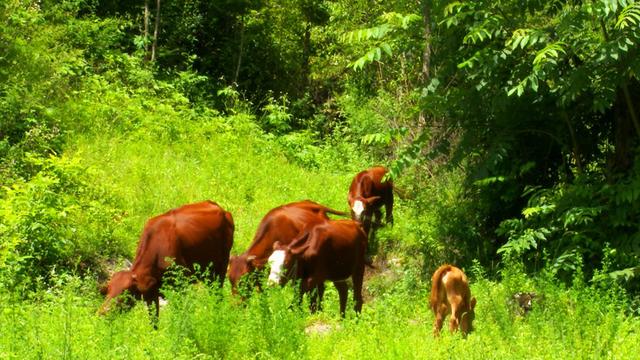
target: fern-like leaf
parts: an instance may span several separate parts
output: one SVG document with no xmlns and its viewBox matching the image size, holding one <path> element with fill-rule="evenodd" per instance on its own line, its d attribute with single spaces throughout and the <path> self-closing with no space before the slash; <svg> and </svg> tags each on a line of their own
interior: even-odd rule
<svg viewBox="0 0 640 360">
<path fill-rule="evenodd" d="M 637 30 L 640 25 L 640 2 L 634 2 L 625 7 L 621 12 L 616 23 L 615 28 L 621 30 L 628 28 L 634 28 Z"/>
</svg>

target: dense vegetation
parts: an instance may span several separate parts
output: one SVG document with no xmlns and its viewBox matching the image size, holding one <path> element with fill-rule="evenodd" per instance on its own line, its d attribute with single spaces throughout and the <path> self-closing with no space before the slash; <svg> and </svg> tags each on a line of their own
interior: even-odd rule
<svg viewBox="0 0 640 360">
<path fill-rule="evenodd" d="M 325 1 L 321 0 L 128 2 L 93 0 L 30 1 L 6 0 L 0 4 L 0 358 L 194 358 L 361 358 L 528 357 L 557 358 L 593 357 L 630 358 L 639 350 L 640 170 L 638 143 L 640 136 L 640 3 L 626 0 L 572 1 Z M 398 187 L 395 226 L 379 229 L 374 244 L 377 267 L 365 279 L 367 296 L 362 316 L 339 320 L 336 293 L 328 289 L 324 313 L 310 315 L 305 309 L 291 308 L 293 289 L 270 289 L 241 304 L 224 289 L 186 283 L 165 289 L 169 304 L 162 309 L 158 330 L 153 330 L 144 306 L 98 318 L 94 314 L 101 301 L 96 286 L 133 255 L 145 219 L 188 202 L 211 198 L 233 213 L 237 226 L 233 254 L 245 250 L 263 214 L 279 204 L 307 198 L 346 211 L 346 189 L 355 173 L 377 163 L 388 166 Z M 463 341 L 455 334 L 433 340 L 427 299 L 431 272 L 444 261 L 465 268 L 478 301 L 475 332 Z M 532 312 L 522 317 L 510 298 L 521 290 L 538 293 Z"/>
</svg>

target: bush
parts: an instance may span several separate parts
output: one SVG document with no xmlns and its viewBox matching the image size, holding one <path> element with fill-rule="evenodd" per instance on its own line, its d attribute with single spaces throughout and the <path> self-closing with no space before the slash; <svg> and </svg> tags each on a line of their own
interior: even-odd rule
<svg viewBox="0 0 640 360">
<path fill-rule="evenodd" d="M 123 253 L 124 246 L 114 235 L 115 225 L 119 218 L 118 211 L 107 194 L 91 184 L 92 179 L 89 172 L 76 161 L 53 157 L 47 158 L 31 157 L 29 161 L 31 165 L 41 169 L 31 180 L 16 183 L 11 188 L 5 188 L 0 201 L 0 283 L 4 286 L 11 288 L 21 285 L 31 287 L 40 281 L 47 285 L 53 273 L 76 273 L 81 274 L 101 270 L 104 261 L 112 256 Z"/>
<path fill-rule="evenodd" d="M 522 195 L 528 197 L 528 205 L 522 211 L 522 217 L 504 220 L 497 231 L 508 240 L 498 251 L 505 258 L 524 259 L 534 270 L 549 266 L 555 275 L 566 280 L 571 280 L 577 272 L 582 272 L 584 262 L 584 274 L 588 280 L 592 279 L 610 284 L 616 281 L 624 282 L 628 288 L 636 291 L 640 290 L 633 280 L 640 274 L 640 269 L 637 265 L 640 259 L 640 235 L 637 224 L 640 219 L 640 211 L 636 202 L 640 196 L 638 189 L 640 182 L 640 166 L 636 165 L 629 174 L 614 184 L 605 183 L 595 176 L 581 178 L 572 184 L 559 185 L 549 188 L 531 188 Z"/>
</svg>

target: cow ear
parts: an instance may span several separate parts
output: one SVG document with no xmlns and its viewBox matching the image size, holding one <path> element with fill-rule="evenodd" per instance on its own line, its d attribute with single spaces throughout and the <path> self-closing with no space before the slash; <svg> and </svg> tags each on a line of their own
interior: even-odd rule
<svg viewBox="0 0 640 360">
<path fill-rule="evenodd" d="M 367 204 L 370 204 L 375 202 L 381 199 L 381 197 L 379 196 L 372 196 L 364 199 Z"/>
<path fill-rule="evenodd" d="M 310 234 L 311 233 L 307 230 L 300 236 L 292 240 L 288 247 L 291 251 L 292 250 L 307 243 L 308 243 L 308 239 Z"/>
<path fill-rule="evenodd" d="M 307 242 L 301 245 L 299 244 L 297 245 L 300 245 L 293 248 L 289 247 L 289 251 L 290 251 L 292 255 L 299 255 L 303 253 L 308 249 L 309 245 L 309 243 Z"/>
<path fill-rule="evenodd" d="M 474 297 L 472 297 L 470 301 L 470 306 L 471 310 L 474 310 L 476 305 L 476 298 Z"/>
</svg>

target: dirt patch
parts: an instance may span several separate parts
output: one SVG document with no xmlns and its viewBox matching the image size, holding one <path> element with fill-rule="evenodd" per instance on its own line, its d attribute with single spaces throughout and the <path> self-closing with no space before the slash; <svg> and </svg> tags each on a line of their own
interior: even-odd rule
<svg viewBox="0 0 640 360">
<path fill-rule="evenodd" d="M 373 289 L 374 288 L 386 287 L 399 280 L 401 276 L 400 273 L 402 266 L 399 259 L 394 257 L 390 258 L 376 256 L 373 260 L 373 267 L 365 266 L 363 297 L 366 304 L 375 298 L 374 292 L 380 292 Z"/>
<path fill-rule="evenodd" d="M 333 325 L 319 321 L 311 324 L 306 327 L 304 331 L 306 335 L 324 335 L 339 327 L 339 325 Z"/>
</svg>

